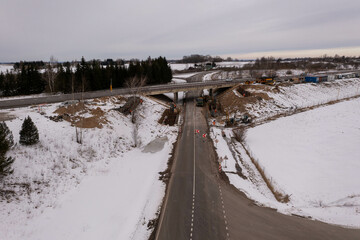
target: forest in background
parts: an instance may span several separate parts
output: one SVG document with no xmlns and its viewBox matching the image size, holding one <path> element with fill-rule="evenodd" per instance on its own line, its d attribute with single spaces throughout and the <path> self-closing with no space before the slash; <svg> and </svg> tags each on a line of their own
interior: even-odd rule
<svg viewBox="0 0 360 240">
<path fill-rule="evenodd" d="M 113 88 L 125 87 L 127 81 L 136 77 L 144 79 L 146 85 L 162 84 L 170 82 L 172 78 L 172 72 L 165 57 L 159 57 L 153 59 L 149 57 L 148 59 L 143 61 L 135 60 L 130 61 L 126 66 L 123 61 L 113 61 L 110 59 L 104 62 L 97 60 L 86 61 L 83 57 L 80 62 L 68 62 L 60 63 L 52 58 L 47 64 L 41 61 L 29 62 L 18 62 L 14 64 L 14 70 L 10 72 L 0 73 L 0 90 L 3 96 L 11 96 L 36 94 L 45 92 L 58 93 L 68 93 L 86 91 L 94 91 L 98 90 L 109 89 L 111 84 Z"/>
</svg>

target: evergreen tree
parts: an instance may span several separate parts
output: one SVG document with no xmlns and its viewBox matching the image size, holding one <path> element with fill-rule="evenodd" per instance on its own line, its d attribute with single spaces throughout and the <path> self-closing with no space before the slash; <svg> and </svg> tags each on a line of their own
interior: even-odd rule
<svg viewBox="0 0 360 240">
<path fill-rule="evenodd" d="M 12 96 L 17 94 L 17 85 L 18 87 L 17 79 L 17 75 L 11 73 L 7 71 L 5 75 L 5 77 L 3 85 L 3 95 L 6 96 Z"/>
<path fill-rule="evenodd" d="M 13 134 L 12 133 L 9 129 L 5 122 L 1 122 L 3 123 L 0 123 L 0 155 L 6 154 L 6 153 L 10 148 L 14 146 Z"/>
<path fill-rule="evenodd" d="M 5 79 L 5 75 L 1 72 L 0 73 L 0 95 L 4 94 L 3 93 Z"/>
<path fill-rule="evenodd" d="M 15 159 L 11 157 L 7 157 L 4 155 L 0 155 L 0 178 L 12 173 L 13 173 L 13 170 L 11 166 Z"/>
<path fill-rule="evenodd" d="M 22 125 L 22 128 L 20 132 L 20 144 L 25 145 L 31 145 L 35 144 L 39 142 L 39 136 L 38 131 L 35 125 L 30 117 L 28 116 L 24 121 Z"/>
<path fill-rule="evenodd" d="M 7 175 L 12 173 L 13 171 L 11 167 L 11 165 L 14 161 L 15 160 L 11 157 L 6 157 L 6 154 L 9 149 L 13 146 L 13 137 L 11 132 L 8 128 L 4 122 L 0 124 L 0 178 Z"/>
<path fill-rule="evenodd" d="M 27 70 L 27 75 L 28 83 L 30 87 L 30 94 L 34 94 L 41 93 L 45 90 L 46 83 L 42 77 L 38 70 L 34 65 L 30 65 Z"/>
</svg>

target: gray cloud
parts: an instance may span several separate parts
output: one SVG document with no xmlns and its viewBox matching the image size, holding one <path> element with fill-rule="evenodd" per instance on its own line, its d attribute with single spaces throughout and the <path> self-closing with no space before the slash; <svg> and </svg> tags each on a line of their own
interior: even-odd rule
<svg viewBox="0 0 360 240">
<path fill-rule="evenodd" d="M 360 16 L 357 11 L 360 7 L 359 0 L 311 0 L 291 1 L 269 0 L 221 0 L 185 0 L 181 1 L 169 0 L 136 0 L 130 1 L 108 0 L 101 1 L 87 0 L 65 0 L 61 1 L 41 0 L 1 0 L 0 17 L 0 61 L 8 61 L 48 59 L 51 54 L 62 60 L 78 59 L 82 56 L 89 58 L 143 58 L 162 55 L 171 58 L 180 58 L 184 55 L 195 53 L 218 55 L 241 54 L 253 52 L 298 50 L 360 46 L 360 33 L 357 29 L 360 24 Z"/>
</svg>

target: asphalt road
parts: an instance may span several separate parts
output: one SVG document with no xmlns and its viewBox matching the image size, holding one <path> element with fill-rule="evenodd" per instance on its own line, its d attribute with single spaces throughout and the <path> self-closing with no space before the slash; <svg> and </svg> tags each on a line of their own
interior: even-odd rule
<svg viewBox="0 0 360 240">
<path fill-rule="evenodd" d="M 285 215 L 278 213 L 274 210 L 257 206 L 242 193 L 220 178 L 214 150 L 209 137 L 203 138 L 202 134 L 208 131 L 205 118 L 205 108 L 195 107 L 193 96 L 197 95 L 192 91 L 186 101 L 185 121 L 182 134 L 176 148 L 173 168 L 168 190 L 160 218 L 156 239 L 215 239 L 278 239 L 317 239 L 360 239 L 360 230 L 348 229 L 298 217 Z M 200 130 L 200 134 L 194 134 L 196 129 Z M 199 76 L 192 79 L 196 80 Z"/>
<path fill-rule="evenodd" d="M 205 150 L 211 148 L 211 144 L 208 137 L 204 138 L 202 134 L 206 133 L 207 128 L 205 120 L 202 112 L 204 108 L 195 108 L 193 94 L 192 92 L 186 102 L 186 107 L 185 122 L 179 144 L 175 152 L 174 170 L 169 185 L 170 191 L 166 199 L 166 207 L 163 215 L 160 219 L 160 229 L 158 233 L 158 239 L 225 239 L 227 232 L 222 210 L 221 198 L 214 172 L 215 166 L 210 166 L 208 157 L 209 153 Z M 199 130 L 200 133 L 195 134 L 195 130 Z"/>
</svg>

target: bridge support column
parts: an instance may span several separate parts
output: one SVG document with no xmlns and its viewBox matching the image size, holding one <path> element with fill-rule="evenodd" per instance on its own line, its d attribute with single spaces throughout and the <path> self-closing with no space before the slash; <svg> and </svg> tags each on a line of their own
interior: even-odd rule
<svg viewBox="0 0 360 240">
<path fill-rule="evenodd" d="M 178 100 L 178 92 L 175 92 L 174 95 L 174 103 L 177 104 Z"/>
<path fill-rule="evenodd" d="M 209 96 L 212 97 L 213 95 L 213 89 L 209 89 Z"/>
</svg>

